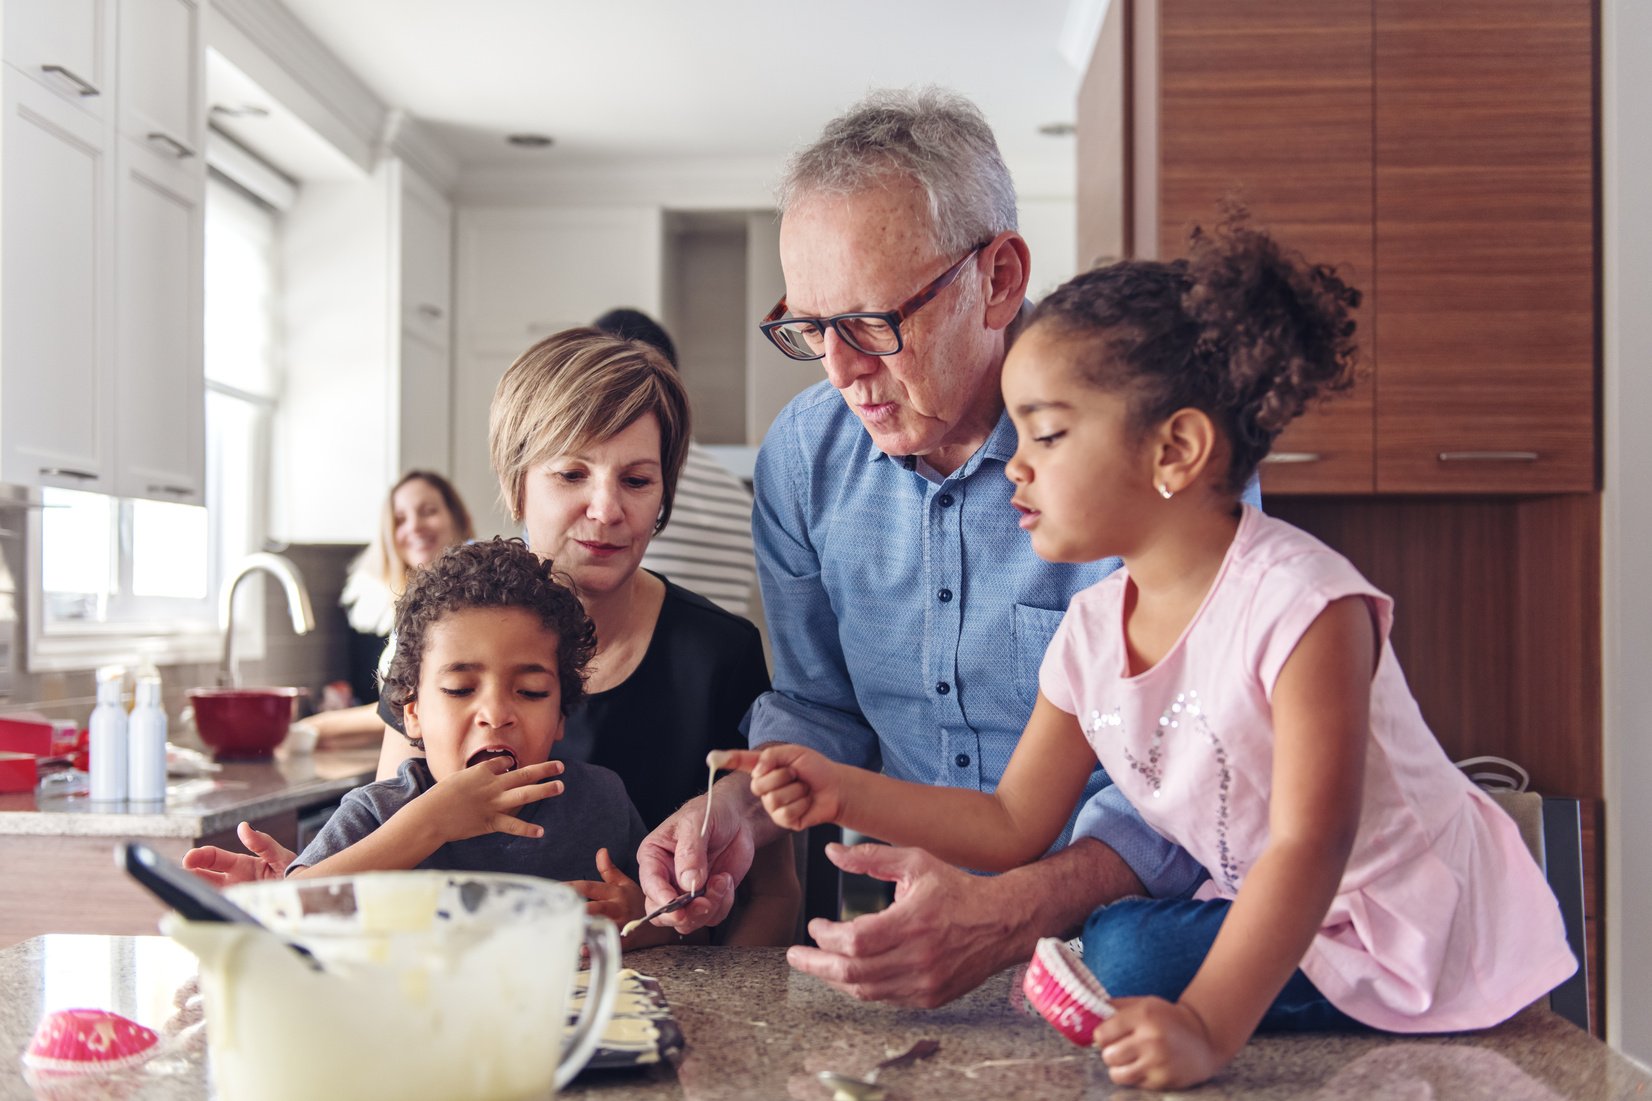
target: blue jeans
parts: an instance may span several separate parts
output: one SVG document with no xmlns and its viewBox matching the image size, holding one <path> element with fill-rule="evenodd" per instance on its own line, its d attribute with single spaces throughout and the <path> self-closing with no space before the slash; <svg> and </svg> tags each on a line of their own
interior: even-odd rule
<svg viewBox="0 0 1652 1101">
<path fill-rule="evenodd" d="M 1083 960 L 1112 996 L 1156 996 L 1173 1002 L 1179 998 L 1206 957 L 1229 910 L 1229 900 L 1125 899 L 1093 912 L 1083 930 Z M 1295 970 L 1258 1025 L 1258 1031 L 1369 1031 L 1369 1027 L 1340 1012 L 1324 997 L 1300 969 Z"/>
</svg>

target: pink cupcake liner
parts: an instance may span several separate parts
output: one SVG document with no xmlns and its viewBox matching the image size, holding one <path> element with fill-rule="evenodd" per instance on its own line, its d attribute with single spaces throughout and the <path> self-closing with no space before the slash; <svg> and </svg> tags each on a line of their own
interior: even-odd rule
<svg viewBox="0 0 1652 1101">
<path fill-rule="evenodd" d="M 59 1074 L 75 1074 L 110 1071 L 136 1065 L 154 1053 L 158 1037 L 152 1030 L 120 1015 L 101 1009 L 76 1008 L 53 1011 L 42 1019 L 21 1061 L 31 1069 Z"/>
<path fill-rule="evenodd" d="M 1064 942 L 1055 938 L 1043 938 L 1038 944 L 1023 979 L 1023 990 L 1029 1001 L 1054 1028 L 1072 1042 L 1080 1046 L 1090 1047 L 1095 1029 L 1114 1012 L 1105 989 Z"/>
</svg>

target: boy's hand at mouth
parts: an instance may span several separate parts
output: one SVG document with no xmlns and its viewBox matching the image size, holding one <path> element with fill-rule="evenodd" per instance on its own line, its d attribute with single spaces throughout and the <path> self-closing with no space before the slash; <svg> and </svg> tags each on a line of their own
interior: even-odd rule
<svg viewBox="0 0 1652 1101">
<path fill-rule="evenodd" d="M 607 848 L 600 848 L 596 855 L 597 868 L 601 877 L 600 881 L 582 880 L 567 883 L 588 901 L 587 911 L 592 915 L 607 917 L 619 926 L 644 914 L 644 897 L 641 887 L 614 864 Z"/>
<path fill-rule="evenodd" d="M 551 779 L 563 773 L 563 762 L 552 760 L 516 768 L 513 754 L 478 752 L 467 767 L 443 778 L 406 808 L 418 807 L 426 824 L 445 843 L 497 832 L 532 838 L 543 837 L 543 828 L 521 820 L 515 814 L 524 805 L 562 794 L 564 783 Z"/>
</svg>

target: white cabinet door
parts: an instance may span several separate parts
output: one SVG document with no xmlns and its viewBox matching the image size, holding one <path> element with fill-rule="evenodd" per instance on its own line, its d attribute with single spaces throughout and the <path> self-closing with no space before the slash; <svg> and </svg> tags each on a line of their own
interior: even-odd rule
<svg viewBox="0 0 1652 1101">
<path fill-rule="evenodd" d="M 4 60 L 19 71 L 74 103 L 80 111 L 104 119 L 114 96 L 114 63 L 113 6 L 110 0 L 4 0 Z"/>
<path fill-rule="evenodd" d="M 400 214 L 401 218 L 401 312 L 404 331 L 417 336 L 433 346 L 445 349 L 450 345 L 452 269 L 452 208 L 448 201 L 421 179 L 405 169 L 401 174 Z"/>
<path fill-rule="evenodd" d="M 32 486 L 53 485 L 109 492 L 112 484 L 112 196 L 108 133 L 105 125 L 15 70 L 4 73 L 3 207 L 0 222 L 4 226 L 0 301 L 3 305 L 0 344 L 0 481 Z"/>
<path fill-rule="evenodd" d="M 451 401 L 451 357 L 447 348 L 434 345 L 404 332 L 400 350 L 400 401 L 397 428 L 399 443 L 399 474 L 415 468 L 448 474 L 452 460 Z"/>
<path fill-rule="evenodd" d="M 181 164 L 168 155 L 124 139 L 119 142 L 117 191 L 116 374 L 116 452 L 120 458 L 115 490 L 119 496 L 199 504 L 204 502 L 203 278 L 204 176 L 197 161 Z"/>
<path fill-rule="evenodd" d="M 200 12 L 194 0 L 121 0 L 119 33 L 120 47 L 120 130 L 131 139 L 151 145 L 157 153 L 179 159 L 199 158 L 204 124 L 201 87 L 204 58 L 200 35 Z"/>
</svg>

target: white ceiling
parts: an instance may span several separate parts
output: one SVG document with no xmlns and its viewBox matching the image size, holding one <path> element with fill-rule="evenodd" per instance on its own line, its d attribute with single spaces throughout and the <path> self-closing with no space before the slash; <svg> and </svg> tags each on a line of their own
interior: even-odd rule
<svg viewBox="0 0 1652 1101">
<path fill-rule="evenodd" d="M 1094 16 L 1095 0 L 661 0 L 284 0 L 287 7 L 385 102 L 425 121 L 465 168 L 591 168 L 676 158 L 780 159 L 872 86 L 938 83 L 960 91 L 982 106 L 1016 174 L 1071 173 L 1071 139 L 1039 135 L 1040 124 L 1071 121 L 1079 75 L 1063 56 Z M 504 144 L 505 133 L 544 132 L 556 140 L 549 150 L 525 151 Z"/>
</svg>

